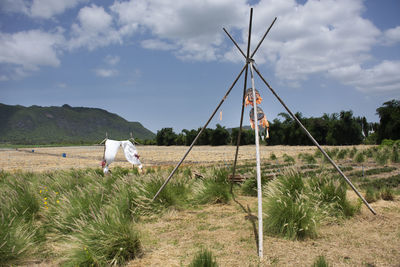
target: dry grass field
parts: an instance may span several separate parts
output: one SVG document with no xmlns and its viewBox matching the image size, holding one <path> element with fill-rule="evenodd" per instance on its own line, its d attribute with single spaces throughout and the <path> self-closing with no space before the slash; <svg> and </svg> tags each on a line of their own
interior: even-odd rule
<svg viewBox="0 0 400 267">
<path fill-rule="evenodd" d="M 311 266 L 318 256 L 323 255 L 331 266 L 400 266 L 400 201 L 389 202 L 381 200 L 371 205 L 379 215 L 373 215 L 367 208 L 363 207 L 360 214 L 350 219 L 337 224 L 329 224 L 321 226 L 319 237 L 315 239 L 307 239 L 303 241 L 292 241 L 270 236 L 264 234 L 264 258 L 260 263 L 257 254 L 257 243 L 255 239 L 255 233 L 257 225 L 257 202 L 256 198 L 240 196 L 238 200 L 227 205 L 211 205 L 199 210 L 171 211 L 158 220 L 142 223 L 141 227 L 144 238 L 145 251 L 143 258 L 132 261 L 128 266 L 187 266 L 195 253 L 202 247 L 209 248 L 215 256 L 220 266 Z M 251 214 L 244 211 L 240 205 L 250 208 Z"/>
<path fill-rule="evenodd" d="M 236 201 L 231 200 L 228 204 L 208 204 L 199 207 L 179 210 L 171 209 L 161 215 L 149 216 L 138 223 L 144 252 L 142 257 L 129 262 L 128 266 L 187 266 L 193 258 L 194 254 L 202 248 L 210 249 L 220 266 L 312 266 L 318 256 L 324 256 L 330 266 L 400 266 L 400 199 L 398 194 L 393 201 L 379 200 L 371 204 L 378 214 L 374 215 L 363 205 L 360 213 L 349 219 L 320 225 L 318 238 L 295 241 L 264 235 L 264 258 L 260 262 L 257 255 L 256 229 L 257 225 L 257 198 L 238 194 Z M 99 168 L 104 148 L 100 146 L 88 147 L 56 147 L 52 148 L 0 149 L 0 170 L 12 172 L 20 170 L 25 171 L 40 172 L 73 168 Z M 140 158 L 145 168 L 160 166 L 169 167 L 176 164 L 184 154 L 188 147 L 175 146 L 169 147 L 137 146 Z M 232 163 L 236 147 L 232 146 L 213 147 L 209 146 L 196 146 L 186 159 L 185 164 L 194 166 L 208 164 L 224 166 Z M 273 152 L 281 163 L 284 154 L 294 157 L 298 163 L 297 154 L 302 153 L 314 154 L 316 147 L 261 146 L 261 156 L 262 160 L 268 160 Z M 239 161 L 255 160 L 255 146 L 241 146 L 239 156 Z M 392 172 L 369 176 L 372 179 L 385 177 L 399 174 L 400 164 L 387 163 L 396 168 Z M 131 167 L 120 150 L 117 155 L 117 161 L 110 166 Z M 340 161 L 341 166 L 353 166 L 355 171 L 361 167 L 350 159 Z M 363 165 L 367 168 L 378 167 L 375 163 L 367 160 Z M 348 195 L 352 202 L 358 201 L 353 191 L 348 191 Z M 40 263 L 35 266 L 57 266 L 55 263 Z M 358 150 L 366 149 L 366 146 L 357 146 Z M 321 159 L 316 163 L 322 165 Z M 61 156 L 65 153 L 66 157 Z"/>
<path fill-rule="evenodd" d="M 39 172 L 64 169 L 77 168 L 94 168 L 99 167 L 103 156 L 104 146 L 77 146 L 75 147 L 47 147 L 11 149 L 0 149 L 0 170 L 11 171 L 18 171 L 16 170 Z M 188 149 L 186 146 L 137 146 L 141 161 L 144 167 L 161 166 L 167 166 L 177 164 Z M 195 146 L 190 153 L 184 162 L 186 164 L 202 164 L 217 163 L 224 164 L 234 161 L 236 146 Z M 301 153 L 313 153 L 317 149 L 312 146 L 260 146 L 260 153 L 261 159 L 268 159 L 273 152 L 279 159 L 285 153 L 290 156 L 295 156 Z M 255 159 L 255 145 L 240 146 L 238 161 Z M 122 149 L 120 149 L 116 157 L 116 161 L 111 166 L 129 167 L 130 165 L 124 157 Z M 366 146 L 357 146 L 360 148 L 366 148 Z M 61 156 L 65 153 L 66 157 Z"/>
</svg>

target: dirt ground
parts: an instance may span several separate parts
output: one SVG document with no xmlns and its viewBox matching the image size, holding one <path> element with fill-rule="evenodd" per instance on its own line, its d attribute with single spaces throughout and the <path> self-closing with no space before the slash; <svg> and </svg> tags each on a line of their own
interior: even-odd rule
<svg viewBox="0 0 400 267">
<path fill-rule="evenodd" d="M 400 266 L 400 200 L 392 201 L 380 201 L 371 204 L 376 211 L 378 215 L 373 215 L 367 208 L 363 207 L 361 213 L 350 219 L 337 224 L 324 225 L 320 227 L 319 237 L 302 241 L 292 241 L 270 236 L 264 236 L 263 243 L 264 257 L 260 262 L 257 255 L 256 229 L 258 222 L 256 217 L 257 211 L 257 199 L 252 197 L 242 197 L 226 205 L 211 205 L 198 210 L 171 211 L 161 218 L 153 222 L 143 222 L 140 226 L 145 251 L 142 258 L 130 262 L 129 266 L 187 266 L 200 248 L 208 248 L 212 252 L 220 266 L 312 266 L 317 257 L 323 255 L 331 266 Z M 250 207 L 251 213 L 242 208 Z"/>
<path fill-rule="evenodd" d="M 0 149 L 0 170 L 11 171 L 17 171 L 17 170 L 38 172 L 74 168 L 95 168 L 100 166 L 104 151 L 104 146 L 76 146 L 74 147 L 52 147 L 30 148 L 8 149 Z M 144 167 L 174 165 L 178 163 L 188 149 L 188 146 L 136 146 L 141 160 Z M 227 164 L 234 160 L 236 146 L 195 146 L 184 161 L 184 164 L 199 164 L 216 163 Z M 268 159 L 273 152 L 279 158 L 285 153 L 291 156 L 295 156 L 299 153 L 314 153 L 316 149 L 314 146 L 260 146 L 260 155 L 261 159 Z M 241 146 L 239 150 L 238 161 L 251 160 L 256 158 L 254 145 Z M 116 157 L 116 161 L 111 166 L 117 166 L 128 167 L 132 166 L 125 159 L 122 149 L 120 149 Z M 359 146 L 359 148 L 366 148 L 366 146 Z"/>
</svg>

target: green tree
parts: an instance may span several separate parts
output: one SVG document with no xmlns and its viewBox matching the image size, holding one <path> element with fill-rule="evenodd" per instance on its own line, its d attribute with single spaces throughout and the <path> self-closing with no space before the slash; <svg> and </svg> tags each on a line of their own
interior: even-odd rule
<svg viewBox="0 0 400 267">
<path fill-rule="evenodd" d="M 377 140 L 379 144 L 383 139 L 390 139 L 395 140 L 400 139 L 400 100 L 392 100 L 387 102 L 386 102 L 380 107 L 376 111 L 380 118 L 380 125 L 378 129 L 378 135 Z"/>
<path fill-rule="evenodd" d="M 242 128 L 240 143 L 240 145 L 256 144 L 255 143 L 255 139 L 254 130 Z M 237 145 L 237 140 L 239 132 L 239 128 L 233 128 L 232 131 L 231 135 L 231 139 L 232 145 Z"/>
<path fill-rule="evenodd" d="M 211 143 L 211 137 L 214 129 L 206 128 L 199 137 L 197 143 L 199 145 L 210 145 Z M 197 132 L 200 132 L 201 128 L 198 128 Z"/>
<path fill-rule="evenodd" d="M 177 144 L 175 142 L 175 141 L 177 137 L 176 133 L 174 133 L 172 128 L 163 128 L 159 131 L 157 131 L 156 140 L 157 145 L 164 145 L 168 146 Z"/>
<path fill-rule="evenodd" d="M 198 133 L 197 130 L 192 129 L 192 130 L 183 129 L 182 132 L 184 133 L 185 137 L 185 144 L 186 146 L 190 146 L 194 140 Z"/>
<path fill-rule="evenodd" d="M 211 138 L 211 145 L 214 146 L 223 145 L 227 145 L 230 141 L 230 135 L 228 131 L 223 127 L 219 124 L 218 125 L 217 123 L 216 128 L 212 133 Z"/>
</svg>

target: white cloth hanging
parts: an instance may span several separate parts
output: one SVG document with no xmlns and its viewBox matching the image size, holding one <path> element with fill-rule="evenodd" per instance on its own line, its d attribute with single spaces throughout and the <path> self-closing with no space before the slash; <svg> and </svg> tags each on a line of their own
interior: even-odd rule
<svg viewBox="0 0 400 267">
<path fill-rule="evenodd" d="M 135 145 L 133 144 L 129 141 L 121 141 L 122 149 L 123 147 L 124 153 L 126 158 L 131 164 L 138 165 L 139 168 L 142 169 L 142 165 L 139 159 L 139 156 L 136 149 Z"/>
<path fill-rule="evenodd" d="M 104 159 L 106 162 L 106 164 L 107 166 L 113 162 L 120 146 L 121 146 L 121 141 L 109 140 L 108 138 L 105 143 L 105 150 Z"/>
<path fill-rule="evenodd" d="M 109 165 L 113 162 L 120 146 L 122 146 L 124 151 L 125 156 L 128 162 L 132 163 L 130 164 L 138 165 L 139 169 L 142 169 L 142 165 L 139 159 L 139 156 L 137 152 L 136 148 L 129 140 L 125 141 L 119 141 L 107 139 L 105 143 L 104 161 L 104 167 L 103 171 L 104 173 L 108 173 L 109 169 Z"/>
</svg>

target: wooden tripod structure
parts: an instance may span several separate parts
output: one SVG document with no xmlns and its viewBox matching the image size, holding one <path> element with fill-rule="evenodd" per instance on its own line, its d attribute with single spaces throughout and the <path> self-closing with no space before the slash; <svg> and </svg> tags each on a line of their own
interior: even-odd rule
<svg viewBox="0 0 400 267">
<path fill-rule="evenodd" d="M 362 201 L 375 216 L 377 214 L 351 182 L 313 137 L 300 121 L 292 112 L 269 84 L 254 64 L 254 56 L 277 19 L 275 18 L 265 33 L 252 53 L 250 55 L 251 36 L 252 24 L 253 8 L 250 8 L 250 14 L 249 29 L 248 34 L 247 53 L 245 54 L 234 39 L 224 27 L 223 29 L 245 59 L 245 64 L 228 90 L 208 120 L 195 138 L 185 154 L 180 161 L 175 167 L 153 198 L 154 201 L 167 184 L 192 149 L 199 137 L 203 132 L 217 112 L 237 82 L 245 70 L 244 85 L 242 103 L 241 118 L 234 163 L 233 168 L 233 178 L 235 174 L 242 129 L 245 100 L 245 96 L 247 85 L 248 71 L 250 66 L 251 79 L 254 105 L 253 103 L 255 122 L 256 156 L 257 164 L 257 185 L 258 207 L 258 220 L 259 224 L 258 235 L 258 254 L 261 259 L 263 256 L 263 239 L 262 206 L 261 177 L 260 164 L 258 126 L 257 117 L 257 109 L 254 82 L 254 72 L 257 74 L 267 87 L 277 99 L 305 133 L 314 144 L 320 150 L 324 156 L 333 166 Z"/>
</svg>

